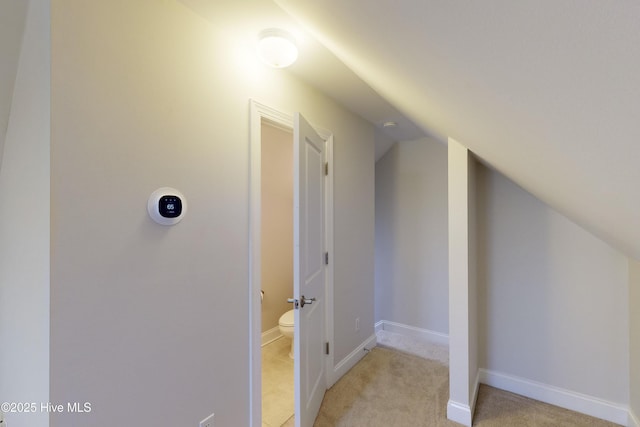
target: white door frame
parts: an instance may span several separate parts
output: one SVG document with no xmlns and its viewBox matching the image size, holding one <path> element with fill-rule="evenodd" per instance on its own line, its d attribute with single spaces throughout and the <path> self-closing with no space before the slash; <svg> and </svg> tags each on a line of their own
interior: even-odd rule
<svg viewBox="0 0 640 427">
<path fill-rule="evenodd" d="M 250 168 L 249 233 L 249 371 L 250 405 L 250 427 L 261 427 L 262 423 L 261 342 L 261 300 L 260 296 L 261 284 L 261 125 L 263 120 L 281 127 L 293 129 L 293 115 L 284 113 L 254 100 L 250 100 Z M 330 261 L 325 274 L 326 307 L 325 320 L 326 339 L 331 351 L 326 358 L 325 379 L 327 385 L 331 384 L 334 363 L 333 352 L 334 344 L 333 321 L 333 278 L 334 274 L 333 223 L 333 136 L 330 131 L 314 126 L 319 135 L 326 141 L 326 160 L 329 165 L 325 188 L 325 247 L 330 255 Z"/>
</svg>

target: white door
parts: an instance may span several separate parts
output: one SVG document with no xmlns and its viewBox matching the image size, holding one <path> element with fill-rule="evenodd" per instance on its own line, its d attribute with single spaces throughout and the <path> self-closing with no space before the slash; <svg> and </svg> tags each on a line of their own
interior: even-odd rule
<svg viewBox="0 0 640 427">
<path fill-rule="evenodd" d="M 298 301 L 294 304 L 295 340 L 295 399 L 296 427 L 312 427 L 316 417 L 326 390 L 324 353 L 325 327 L 325 256 L 324 233 L 324 172 L 325 168 L 324 141 L 300 114 L 296 113 L 294 122 L 294 299 Z"/>
</svg>

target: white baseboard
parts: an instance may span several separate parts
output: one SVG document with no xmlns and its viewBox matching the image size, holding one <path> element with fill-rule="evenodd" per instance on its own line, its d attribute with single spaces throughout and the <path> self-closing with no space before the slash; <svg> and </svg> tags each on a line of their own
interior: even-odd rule
<svg viewBox="0 0 640 427">
<path fill-rule="evenodd" d="M 450 400 L 447 406 L 447 415 L 450 420 L 466 425 L 470 425 L 475 407 L 480 382 L 481 383 L 560 407 L 578 412 L 625 426 L 634 427 L 640 427 L 640 418 L 626 406 L 590 396 L 523 378 L 495 372 L 484 369 L 480 369 L 477 376 L 470 406 Z M 375 332 L 382 330 L 423 339 L 433 343 L 445 345 L 449 345 L 449 335 L 441 333 L 385 320 L 381 320 L 375 324 Z"/>
<path fill-rule="evenodd" d="M 329 379 L 327 387 L 331 387 L 356 364 L 366 355 L 365 349 L 369 350 L 376 346 L 376 337 L 375 333 L 362 343 L 347 356 L 340 361 L 334 368 Z"/>
<path fill-rule="evenodd" d="M 449 346 L 449 336 L 446 334 L 399 323 L 385 320 L 381 320 L 375 324 L 375 328 L 376 332 L 382 330 L 423 339 L 435 344 L 445 345 Z"/>
<path fill-rule="evenodd" d="M 628 420 L 627 426 L 631 427 L 640 427 L 640 418 L 636 415 L 632 409 L 629 409 Z"/>
<path fill-rule="evenodd" d="M 470 427 L 472 424 L 480 383 L 480 371 L 478 371 L 473 386 L 473 390 L 470 396 L 471 400 L 470 405 L 455 401 L 449 399 L 447 406 L 447 418 L 450 420 Z"/>
<path fill-rule="evenodd" d="M 478 369 L 474 384 L 474 388 L 471 397 L 471 403 L 470 407 L 471 411 L 471 416 L 472 420 L 475 412 L 475 411 L 480 384 L 480 369 Z"/>
<path fill-rule="evenodd" d="M 266 331 L 261 334 L 261 345 L 262 347 L 275 341 L 283 336 L 280 332 L 278 325 L 277 327 L 270 329 Z"/>
<path fill-rule="evenodd" d="M 381 330 L 384 330 L 384 320 L 382 320 L 375 323 L 374 328 L 375 328 L 375 332 L 377 332 Z"/>
<path fill-rule="evenodd" d="M 480 382 L 484 384 L 547 403 L 622 425 L 627 425 L 630 417 L 629 409 L 624 406 L 594 397 L 545 384 L 523 378 L 481 369 L 480 374 Z"/>
<path fill-rule="evenodd" d="M 470 427 L 472 426 L 472 417 L 473 419 L 472 411 L 469 405 L 464 404 L 450 400 L 449 399 L 447 406 L 447 418 L 452 421 L 456 422 L 465 426 Z"/>
</svg>

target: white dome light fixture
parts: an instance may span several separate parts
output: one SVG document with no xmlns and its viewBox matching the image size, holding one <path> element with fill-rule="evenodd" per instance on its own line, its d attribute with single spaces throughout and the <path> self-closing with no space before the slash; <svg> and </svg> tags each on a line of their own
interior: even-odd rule
<svg viewBox="0 0 640 427">
<path fill-rule="evenodd" d="M 257 49 L 260 59 L 267 64 L 275 68 L 284 68 L 293 64 L 298 59 L 298 50 L 296 42 L 293 36 L 284 30 L 275 28 L 260 31 Z"/>
</svg>

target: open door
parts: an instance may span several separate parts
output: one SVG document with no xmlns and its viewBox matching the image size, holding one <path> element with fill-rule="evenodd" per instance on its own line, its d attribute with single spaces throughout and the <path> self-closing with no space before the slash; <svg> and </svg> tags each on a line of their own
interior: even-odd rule
<svg viewBox="0 0 640 427">
<path fill-rule="evenodd" d="M 296 427 L 312 427 L 318 412 L 326 389 L 324 342 L 325 338 L 325 243 L 324 239 L 325 209 L 324 187 L 325 167 L 325 142 L 300 114 L 296 113 L 294 120 L 294 311 L 295 332 L 294 336 L 296 357 L 294 366 Z"/>
</svg>

